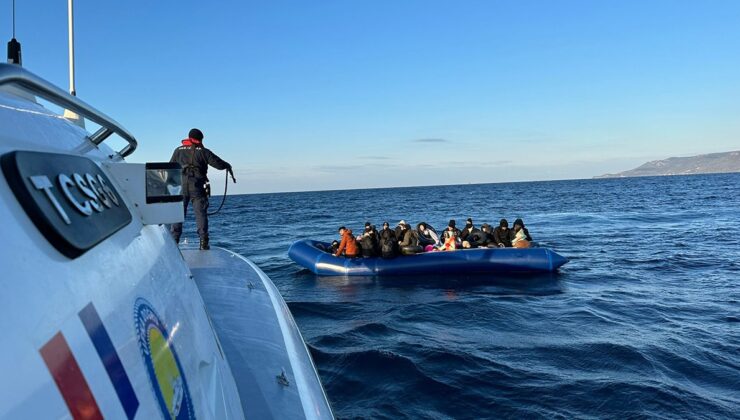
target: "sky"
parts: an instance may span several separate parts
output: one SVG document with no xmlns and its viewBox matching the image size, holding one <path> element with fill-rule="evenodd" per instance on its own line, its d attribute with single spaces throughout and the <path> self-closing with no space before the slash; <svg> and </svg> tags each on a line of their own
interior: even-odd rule
<svg viewBox="0 0 740 420">
<path fill-rule="evenodd" d="M 205 132 L 205 145 L 234 166 L 238 182 L 229 192 L 244 193 L 585 178 L 630 169 L 650 160 L 740 149 L 740 1 L 524 0 L 446 1 L 422 0 L 220 1 L 149 0 L 111 1 L 77 0 L 74 5 L 77 96 L 116 119 L 139 139 L 139 147 L 129 162 L 166 161 L 192 126 Z M 16 0 L 16 36 L 23 46 L 23 67 L 62 87 L 68 87 L 66 0 Z M 0 33 L 11 39 L 11 0 L 1 0 Z M 224 177 L 214 171 L 211 182 L 220 184 Z"/>
</svg>

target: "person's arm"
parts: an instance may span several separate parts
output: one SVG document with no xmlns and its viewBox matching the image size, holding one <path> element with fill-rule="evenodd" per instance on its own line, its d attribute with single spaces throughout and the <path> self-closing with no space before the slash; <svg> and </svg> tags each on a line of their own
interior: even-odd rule
<svg viewBox="0 0 740 420">
<path fill-rule="evenodd" d="M 340 256 L 345 249 L 347 245 L 347 235 L 343 235 L 339 246 L 335 254 L 336 257 Z"/>
<path fill-rule="evenodd" d="M 402 246 L 400 247 L 409 246 L 411 242 L 411 239 L 410 230 L 406 232 L 403 237 L 403 241 L 398 245 Z"/>
<path fill-rule="evenodd" d="M 462 230 L 460 235 L 460 239 L 464 241 L 465 239 L 466 241 L 469 234 L 469 232 L 467 228 L 466 228 Z"/>
<path fill-rule="evenodd" d="M 532 242 L 532 238 L 529 233 L 527 228 L 523 228 L 524 233 L 527 241 Z"/>
<path fill-rule="evenodd" d="M 180 150 L 176 149 L 175 149 L 171 157 L 170 162 L 177 162 L 179 163 L 177 159 L 178 151 Z"/>
<path fill-rule="evenodd" d="M 429 233 L 431 238 L 434 242 L 435 245 L 439 244 L 440 242 L 439 236 L 433 231 L 429 229 Z"/>
<path fill-rule="evenodd" d="M 494 231 L 493 236 L 495 244 L 500 247 L 504 246 L 504 244 L 500 236 L 501 232 L 501 229 L 499 228 L 495 228 Z"/>
<path fill-rule="evenodd" d="M 208 149 L 206 149 L 206 157 L 208 165 L 209 165 L 219 170 L 230 169 L 231 165 L 219 157 Z"/>
</svg>

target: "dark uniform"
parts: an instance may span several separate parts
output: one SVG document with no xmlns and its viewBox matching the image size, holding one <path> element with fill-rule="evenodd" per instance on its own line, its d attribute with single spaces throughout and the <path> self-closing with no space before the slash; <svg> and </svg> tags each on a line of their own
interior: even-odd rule
<svg viewBox="0 0 740 420">
<path fill-rule="evenodd" d="M 231 165 L 220 158 L 202 145 L 203 133 L 197 129 L 191 129 L 188 138 L 182 141 L 182 145 L 175 150 L 170 161 L 179 163 L 182 167 L 183 197 L 184 212 L 187 216 L 188 205 L 192 200 L 201 249 L 209 249 L 208 220 L 207 210 L 209 202 L 205 186 L 208 181 L 207 170 L 209 165 L 219 170 L 230 169 Z M 171 233 L 178 244 L 182 233 L 182 223 L 172 224 Z"/>
</svg>

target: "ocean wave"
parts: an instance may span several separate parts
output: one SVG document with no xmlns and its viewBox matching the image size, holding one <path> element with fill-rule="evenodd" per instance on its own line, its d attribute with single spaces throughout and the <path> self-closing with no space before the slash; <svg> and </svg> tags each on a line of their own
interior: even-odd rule
<svg viewBox="0 0 740 420">
<path fill-rule="evenodd" d="M 212 219 L 212 243 L 227 246 L 249 256 L 271 277 L 283 295 L 306 340 L 338 418 L 736 418 L 740 410 L 740 333 L 740 292 L 736 286 L 740 267 L 740 194 L 736 194 L 740 174 L 687 177 L 541 182 L 322 192 L 229 197 L 223 214 Z M 318 277 L 288 260 L 286 251 L 294 239 L 336 239 L 336 228 L 343 224 L 359 232 L 365 222 L 426 221 L 441 229 L 453 217 L 461 224 L 469 216 L 478 224 L 522 217 L 536 241 L 568 257 L 570 262 L 554 276 L 469 275 L 386 278 Z M 472 206 L 460 197 L 481 197 L 481 205 Z"/>
</svg>

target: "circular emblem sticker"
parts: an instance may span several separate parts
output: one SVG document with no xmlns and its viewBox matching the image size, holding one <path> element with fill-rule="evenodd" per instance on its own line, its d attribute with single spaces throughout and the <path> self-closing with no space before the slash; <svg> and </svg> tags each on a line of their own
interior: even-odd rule
<svg viewBox="0 0 740 420">
<path fill-rule="evenodd" d="M 145 363 L 150 381 L 164 418 L 181 420 L 195 419 L 191 398 L 181 364 L 166 328 L 152 307 L 146 300 L 140 298 L 135 302 L 134 316 L 140 350 Z"/>
</svg>

